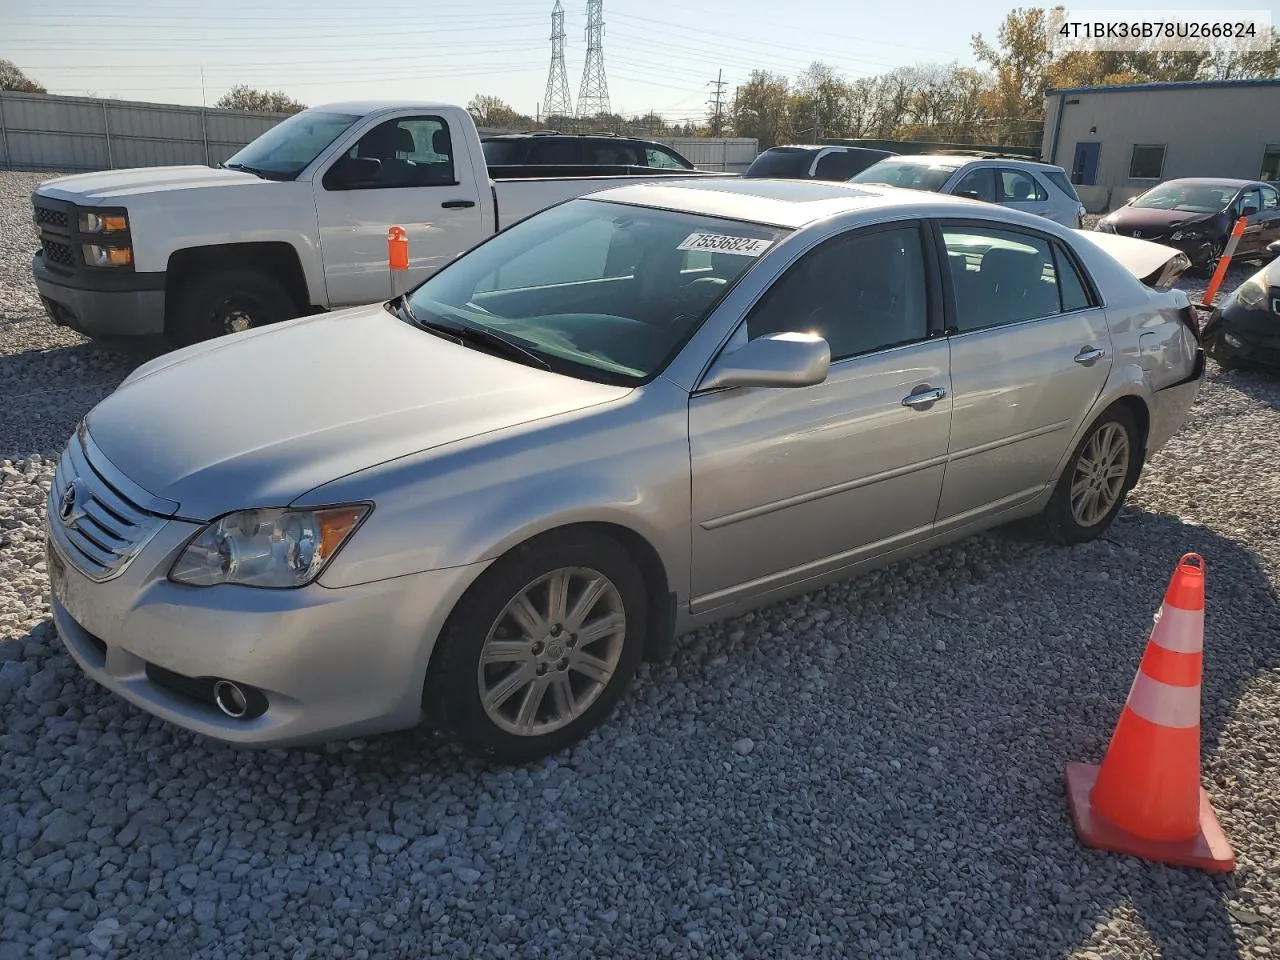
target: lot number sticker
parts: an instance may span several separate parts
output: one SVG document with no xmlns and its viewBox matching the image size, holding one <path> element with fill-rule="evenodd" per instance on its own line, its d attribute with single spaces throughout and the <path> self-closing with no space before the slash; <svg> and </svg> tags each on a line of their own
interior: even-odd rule
<svg viewBox="0 0 1280 960">
<path fill-rule="evenodd" d="M 758 257 L 773 244 L 771 240 L 702 233 L 692 233 L 676 249 L 683 251 L 705 251 L 753 257 Z"/>
</svg>

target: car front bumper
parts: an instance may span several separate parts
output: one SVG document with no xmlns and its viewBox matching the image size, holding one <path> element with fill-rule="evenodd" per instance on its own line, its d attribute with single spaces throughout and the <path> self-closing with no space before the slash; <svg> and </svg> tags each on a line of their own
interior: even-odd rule
<svg viewBox="0 0 1280 960">
<path fill-rule="evenodd" d="M 1280 297 L 1268 297 L 1269 306 L 1262 306 L 1254 310 L 1245 310 L 1238 306 L 1215 310 L 1204 326 L 1204 340 L 1211 356 L 1218 361 L 1235 361 L 1280 369 Z"/>
<path fill-rule="evenodd" d="M 84 271 L 61 273 L 52 269 L 40 251 L 33 256 L 32 275 L 47 315 L 55 324 L 68 327 L 88 336 L 153 336 L 163 334 L 165 329 L 165 274 L 128 274 L 117 277 L 89 276 Z"/>
<path fill-rule="evenodd" d="M 341 589 L 313 585 L 293 590 L 269 590 L 227 585 L 203 589 L 169 582 L 167 572 L 199 525 L 180 521 L 166 521 L 137 556 L 114 578 L 100 583 L 82 573 L 72 561 L 51 494 L 47 555 L 55 626 L 70 654 L 93 680 L 137 706 L 173 724 L 218 740 L 247 746 L 270 747 L 328 741 L 413 727 L 420 721 L 423 682 L 435 640 L 456 600 L 486 564 L 422 573 Z M 262 697 L 266 708 L 258 715 L 235 720 L 218 709 L 212 695 L 215 679 L 230 680 Z"/>
</svg>

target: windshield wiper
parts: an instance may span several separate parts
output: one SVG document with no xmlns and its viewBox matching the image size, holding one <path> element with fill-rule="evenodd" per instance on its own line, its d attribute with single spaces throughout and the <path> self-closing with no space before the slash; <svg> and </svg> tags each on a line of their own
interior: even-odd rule
<svg viewBox="0 0 1280 960">
<path fill-rule="evenodd" d="M 264 171 L 242 163 L 236 162 L 228 162 L 220 165 L 224 168 L 246 172 L 256 176 L 262 179 L 270 179 Z"/>
<path fill-rule="evenodd" d="M 397 314 L 403 319 L 427 331 L 454 341 L 461 345 L 484 346 L 494 353 L 550 371 L 552 366 L 543 358 L 512 340 L 487 328 L 448 323 L 434 318 L 429 320 L 418 316 L 412 311 L 407 294 L 403 294 L 391 302 Z"/>
</svg>

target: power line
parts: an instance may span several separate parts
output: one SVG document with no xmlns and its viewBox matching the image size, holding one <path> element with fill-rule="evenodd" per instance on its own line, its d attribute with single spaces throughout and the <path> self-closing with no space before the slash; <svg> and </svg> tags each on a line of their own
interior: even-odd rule
<svg viewBox="0 0 1280 960">
<path fill-rule="evenodd" d="M 588 0 L 587 9 L 588 24 L 586 28 L 587 52 L 577 106 L 577 113 L 580 118 L 588 118 L 611 113 L 610 103 L 603 56 L 604 23 L 603 18 L 603 0 Z"/>
<path fill-rule="evenodd" d="M 561 0 L 556 0 L 552 13 L 552 53 L 543 105 L 543 111 L 547 117 L 572 117 L 573 112 L 568 83 L 565 62 L 565 45 L 564 12 Z"/>
</svg>

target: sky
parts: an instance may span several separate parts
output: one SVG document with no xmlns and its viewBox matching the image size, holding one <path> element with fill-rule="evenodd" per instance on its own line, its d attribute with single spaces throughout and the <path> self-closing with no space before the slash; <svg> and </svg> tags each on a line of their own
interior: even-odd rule
<svg viewBox="0 0 1280 960">
<path fill-rule="evenodd" d="M 73 0 L 55 4 L 33 0 L 0 0 L 0 58 L 10 59 L 53 92 L 183 104 L 211 104 L 236 83 L 285 92 L 310 106 L 345 99 L 400 97 L 465 104 L 477 93 L 498 96 L 520 111 L 534 116 L 543 98 L 550 59 L 550 19 L 554 0 L 461 0 L 455 5 L 410 0 L 298 0 L 194 2 L 190 0 L 124 0 L 110 4 Z M 795 77 L 813 60 L 822 60 L 850 79 L 917 63 L 974 63 L 968 38 L 977 31 L 993 42 L 1002 19 L 1015 4 L 1007 0 L 910 0 L 904 3 L 830 0 L 604 0 L 604 57 L 612 109 L 628 115 L 656 111 L 673 123 L 704 119 L 721 70 L 727 96 L 755 67 Z M 576 100 L 585 58 L 586 0 L 565 0 L 566 64 L 571 94 Z M 1129 0 L 1124 9 L 1204 10 L 1212 4 L 1166 0 L 1154 5 Z M 1230 7 L 1266 10 L 1280 26 L 1276 2 L 1231 3 Z M 1095 0 L 1085 10 L 1106 6 Z"/>
</svg>

